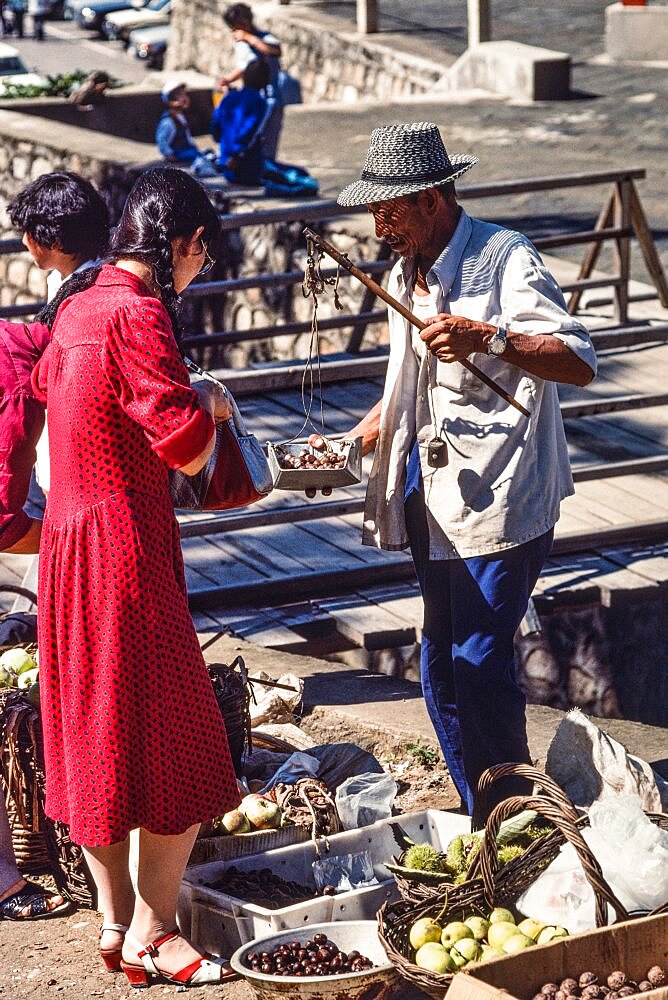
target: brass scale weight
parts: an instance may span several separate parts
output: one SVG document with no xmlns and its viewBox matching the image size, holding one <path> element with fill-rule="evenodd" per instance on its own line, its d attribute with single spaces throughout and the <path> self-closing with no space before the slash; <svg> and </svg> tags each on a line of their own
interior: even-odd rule
<svg viewBox="0 0 668 1000">
<path fill-rule="evenodd" d="M 428 326 L 363 271 L 352 263 L 346 254 L 341 253 L 331 244 L 307 227 L 302 231 L 307 239 L 307 262 L 302 290 L 305 296 L 312 295 L 314 302 L 314 330 L 317 334 L 316 312 L 317 308 L 317 295 L 323 292 L 327 284 L 334 285 L 334 301 L 337 308 L 342 308 L 337 296 L 338 272 L 336 278 L 327 278 L 321 273 L 320 262 L 325 253 L 374 293 L 378 297 L 383 300 L 420 331 Z M 529 411 L 501 386 L 478 367 L 467 359 L 461 359 L 459 363 L 525 416 L 530 417 Z M 447 445 L 441 438 L 435 437 L 428 443 L 428 464 L 435 466 L 447 465 Z M 314 247 L 318 248 L 319 256 L 316 262 Z"/>
</svg>

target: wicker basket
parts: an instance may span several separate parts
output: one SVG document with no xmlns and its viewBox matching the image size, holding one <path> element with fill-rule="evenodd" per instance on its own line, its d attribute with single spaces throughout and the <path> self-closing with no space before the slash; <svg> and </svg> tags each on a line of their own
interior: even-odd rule
<svg viewBox="0 0 668 1000">
<path fill-rule="evenodd" d="M 553 779 L 529 765 L 507 763 L 488 768 L 480 777 L 472 822 L 472 830 L 477 831 L 484 829 L 484 819 L 488 814 L 490 791 L 495 782 L 507 777 L 523 777 L 534 783 L 534 791 L 540 788 L 540 795 L 553 801 L 576 823 L 579 819 L 578 813 L 569 798 Z M 416 904 L 425 904 L 434 899 L 442 898 L 443 894 L 456 888 L 451 881 L 445 881 L 434 873 L 413 873 L 409 875 L 392 871 L 401 899 Z M 562 842 L 558 835 L 550 839 L 548 834 L 527 848 L 519 858 L 510 863 L 516 865 L 527 857 L 535 867 L 540 865 L 535 874 L 548 864 L 557 853 Z M 473 877 L 473 872 L 469 870 L 467 881 Z"/>
<path fill-rule="evenodd" d="M 40 722 L 38 712 L 27 700 L 22 690 L 9 689 L 0 692 L 0 777 L 17 864 L 22 873 L 39 875 L 52 869 L 45 835 L 42 796 L 44 777 Z"/>
<path fill-rule="evenodd" d="M 23 691 L 15 689 L 0 693 L 0 727 L 2 731 L 2 751 L 0 759 L 3 787 L 12 837 L 12 842 L 19 869 L 26 874 L 51 873 L 59 890 L 81 906 L 96 908 L 96 894 L 94 884 L 80 847 L 71 842 L 67 825 L 51 821 L 44 813 L 45 784 L 41 720 L 37 709 L 30 702 Z"/>
<path fill-rule="evenodd" d="M 223 717 L 231 755 L 237 777 L 241 777 L 244 754 L 252 751 L 250 707 L 251 695 L 245 663 L 242 657 L 238 656 L 230 665 L 217 663 L 207 665 L 216 699 Z"/>
<path fill-rule="evenodd" d="M 435 974 L 414 965 L 414 952 L 409 942 L 410 928 L 416 920 L 425 917 L 438 917 L 442 921 L 449 922 L 476 913 L 484 914 L 496 906 L 512 906 L 520 895 L 531 885 L 545 865 L 545 859 L 552 856 L 566 840 L 574 846 L 595 896 L 597 927 L 607 923 L 607 902 L 613 907 L 618 920 L 628 919 L 628 914 L 609 888 L 598 863 L 584 840 L 572 816 L 573 806 L 568 813 L 553 800 L 546 797 L 509 798 L 500 803 L 492 812 L 486 825 L 481 847 L 469 871 L 470 879 L 458 886 L 449 886 L 448 890 L 424 904 L 405 902 L 384 905 L 378 913 L 379 935 L 389 957 L 407 981 L 435 998 L 442 998 L 452 979 L 452 974 Z M 519 857 L 499 870 L 496 839 L 501 821 L 525 809 L 531 809 L 555 825 L 555 831 L 533 844 Z"/>
</svg>

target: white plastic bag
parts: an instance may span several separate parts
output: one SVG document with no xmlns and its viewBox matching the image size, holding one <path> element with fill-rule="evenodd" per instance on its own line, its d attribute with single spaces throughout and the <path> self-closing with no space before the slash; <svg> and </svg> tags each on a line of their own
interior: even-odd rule
<svg viewBox="0 0 668 1000">
<path fill-rule="evenodd" d="M 594 893 L 585 875 L 574 847 L 569 842 L 562 847 L 558 856 L 516 902 L 517 909 L 525 916 L 539 917 L 546 925 L 564 927 L 572 934 L 581 933 L 596 928 Z M 614 919 L 614 912 L 609 908 L 608 923 Z"/>
<path fill-rule="evenodd" d="M 604 877 L 623 906 L 629 911 L 648 912 L 668 902 L 668 832 L 651 822 L 641 809 L 635 796 L 626 795 L 597 802 L 589 810 L 590 828 L 582 833 L 601 866 Z"/>
<path fill-rule="evenodd" d="M 356 829 L 373 823 L 381 819 L 389 818 L 392 814 L 392 808 L 397 791 L 397 783 L 389 773 L 364 773 L 347 779 L 336 790 L 335 803 L 344 830 Z"/>
<path fill-rule="evenodd" d="M 650 821 L 641 808 L 636 795 L 619 795 L 596 803 L 589 810 L 590 827 L 582 830 L 582 835 L 601 867 L 604 878 L 619 901 L 630 912 L 648 912 L 668 901 L 668 834 Z M 568 843 L 561 850 L 558 856 L 518 900 L 517 907 L 524 915 L 539 915 L 545 923 L 565 926 L 572 934 L 595 929 L 595 902 L 593 890 L 586 879 L 574 848 Z M 614 921 L 614 911 L 608 905 L 608 924 Z"/>
</svg>

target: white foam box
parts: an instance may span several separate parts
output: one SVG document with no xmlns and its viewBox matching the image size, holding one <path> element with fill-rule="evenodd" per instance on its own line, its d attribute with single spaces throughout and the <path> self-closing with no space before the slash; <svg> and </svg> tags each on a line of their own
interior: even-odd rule
<svg viewBox="0 0 668 1000">
<path fill-rule="evenodd" d="M 438 850 L 444 849 L 452 838 L 470 830 L 470 819 L 460 814 L 432 810 L 394 816 L 361 829 L 340 833 L 318 841 L 318 847 L 311 841 L 231 861 L 216 861 L 186 869 L 179 897 L 178 916 L 179 927 L 200 947 L 213 954 L 227 956 L 241 944 L 287 929 L 340 920 L 373 919 L 384 900 L 397 898 L 395 882 L 384 863 L 402 852 L 390 828 L 395 824 L 414 842 L 431 844 Z M 232 866 L 243 872 L 267 868 L 285 879 L 315 888 L 311 864 L 319 857 L 350 854 L 368 850 L 378 884 L 328 896 L 319 896 L 305 902 L 273 910 L 227 895 L 220 889 L 212 889 L 212 884 L 224 879 L 225 870 Z"/>
</svg>

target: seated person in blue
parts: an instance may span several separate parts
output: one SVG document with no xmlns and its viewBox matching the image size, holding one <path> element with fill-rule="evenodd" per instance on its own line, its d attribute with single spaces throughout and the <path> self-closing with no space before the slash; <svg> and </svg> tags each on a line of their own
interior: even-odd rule
<svg viewBox="0 0 668 1000">
<path fill-rule="evenodd" d="M 179 81 L 170 81 L 165 84 L 161 92 L 161 97 L 166 106 L 156 128 L 155 140 L 160 152 L 167 162 L 191 164 L 201 155 L 191 135 L 185 114 L 190 105 L 190 99 L 185 84 Z"/>
<path fill-rule="evenodd" d="M 270 70 L 266 60 L 254 60 L 243 69 L 243 87 L 228 92 L 215 109 L 211 124 L 211 134 L 219 143 L 218 169 L 231 183 L 261 186 L 264 164 L 263 131 L 268 119 L 270 110 L 266 99 L 261 92 L 267 86 Z"/>
</svg>

